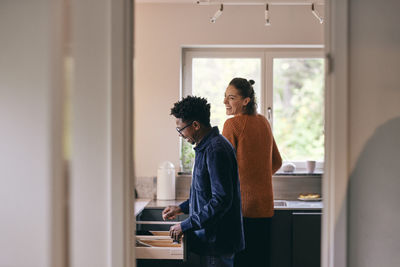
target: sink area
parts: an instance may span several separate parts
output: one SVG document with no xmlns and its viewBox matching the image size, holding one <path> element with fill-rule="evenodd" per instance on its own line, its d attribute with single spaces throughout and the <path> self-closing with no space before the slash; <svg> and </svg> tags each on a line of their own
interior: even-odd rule
<svg viewBox="0 0 400 267">
<path fill-rule="evenodd" d="M 322 203 L 321 201 L 317 201 L 309 202 L 304 201 L 278 200 L 274 200 L 274 208 L 277 209 L 322 209 L 323 207 Z"/>
<path fill-rule="evenodd" d="M 274 207 L 285 207 L 287 206 L 287 202 L 283 200 L 274 200 Z"/>
</svg>

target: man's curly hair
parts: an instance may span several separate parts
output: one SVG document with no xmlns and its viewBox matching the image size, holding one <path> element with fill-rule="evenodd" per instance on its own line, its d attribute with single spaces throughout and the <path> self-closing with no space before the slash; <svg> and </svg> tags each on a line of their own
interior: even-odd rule
<svg viewBox="0 0 400 267">
<path fill-rule="evenodd" d="M 197 121 L 206 126 L 211 127 L 210 122 L 210 105 L 205 98 L 198 97 L 189 95 L 189 96 L 183 98 L 182 100 L 175 103 L 173 108 L 171 108 L 171 115 L 179 119 L 182 119 L 182 121 L 187 122 Z"/>
</svg>

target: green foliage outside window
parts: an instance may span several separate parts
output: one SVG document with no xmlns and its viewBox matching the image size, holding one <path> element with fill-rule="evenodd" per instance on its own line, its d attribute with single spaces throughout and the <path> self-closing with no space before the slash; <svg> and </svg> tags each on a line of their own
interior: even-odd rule
<svg viewBox="0 0 400 267">
<path fill-rule="evenodd" d="M 320 58 L 281 58 L 279 59 L 274 59 L 273 77 L 273 82 L 274 86 L 273 91 L 274 100 L 273 105 L 273 127 L 275 139 L 283 155 L 291 161 L 302 161 L 310 159 L 319 160 L 323 160 L 324 156 L 324 61 Z"/>
<path fill-rule="evenodd" d="M 181 161 L 182 166 L 181 171 L 182 171 L 186 173 L 191 173 L 192 171 L 193 166 L 194 162 L 195 153 L 191 144 L 183 140 L 182 141 Z"/>
</svg>

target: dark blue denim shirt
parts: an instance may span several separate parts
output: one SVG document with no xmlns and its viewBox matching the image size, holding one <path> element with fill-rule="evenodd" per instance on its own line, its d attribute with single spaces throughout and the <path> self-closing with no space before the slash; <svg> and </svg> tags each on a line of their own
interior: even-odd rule
<svg viewBox="0 0 400 267">
<path fill-rule="evenodd" d="M 180 224 L 183 231 L 188 237 L 189 248 L 196 253 L 206 255 L 220 255 L 230 253 L 236 253 L 244 248 L 244 239 L 240 191 L 237 162 L 234 149 L 228 140 L 220 134 L 217 127 L 213 127 L 209 134 L 207 134 L 195 148 L 195 162 L 190 193 L 190 198 L 180 205 L 182 211 L 190 216 Z"/>
</svg>

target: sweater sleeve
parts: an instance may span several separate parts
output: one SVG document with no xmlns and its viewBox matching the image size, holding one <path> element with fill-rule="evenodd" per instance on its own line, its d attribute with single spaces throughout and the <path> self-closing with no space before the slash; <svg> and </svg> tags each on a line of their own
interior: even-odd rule
<svg viewBox="0 0 400 267">
<path fill-rule="evenodd" d="M 273 139 L 272 157 L 272 174 L 273 174 L 281 167 L 282 163 L 282 161 L 280 153 L 276 144 L 275 140 Z"/>
<path fill-rule="evenodd" d="M 231 143 L 235 150 L 237 150 L 237 144 L 238 140 L 236 134 L 235 136 L 234 127 L 232 123 L 232 119 L 229 119 L 225 121 L 222 133 L 223 136 L 228 139 L 229 142 Z"/>
</svg>

